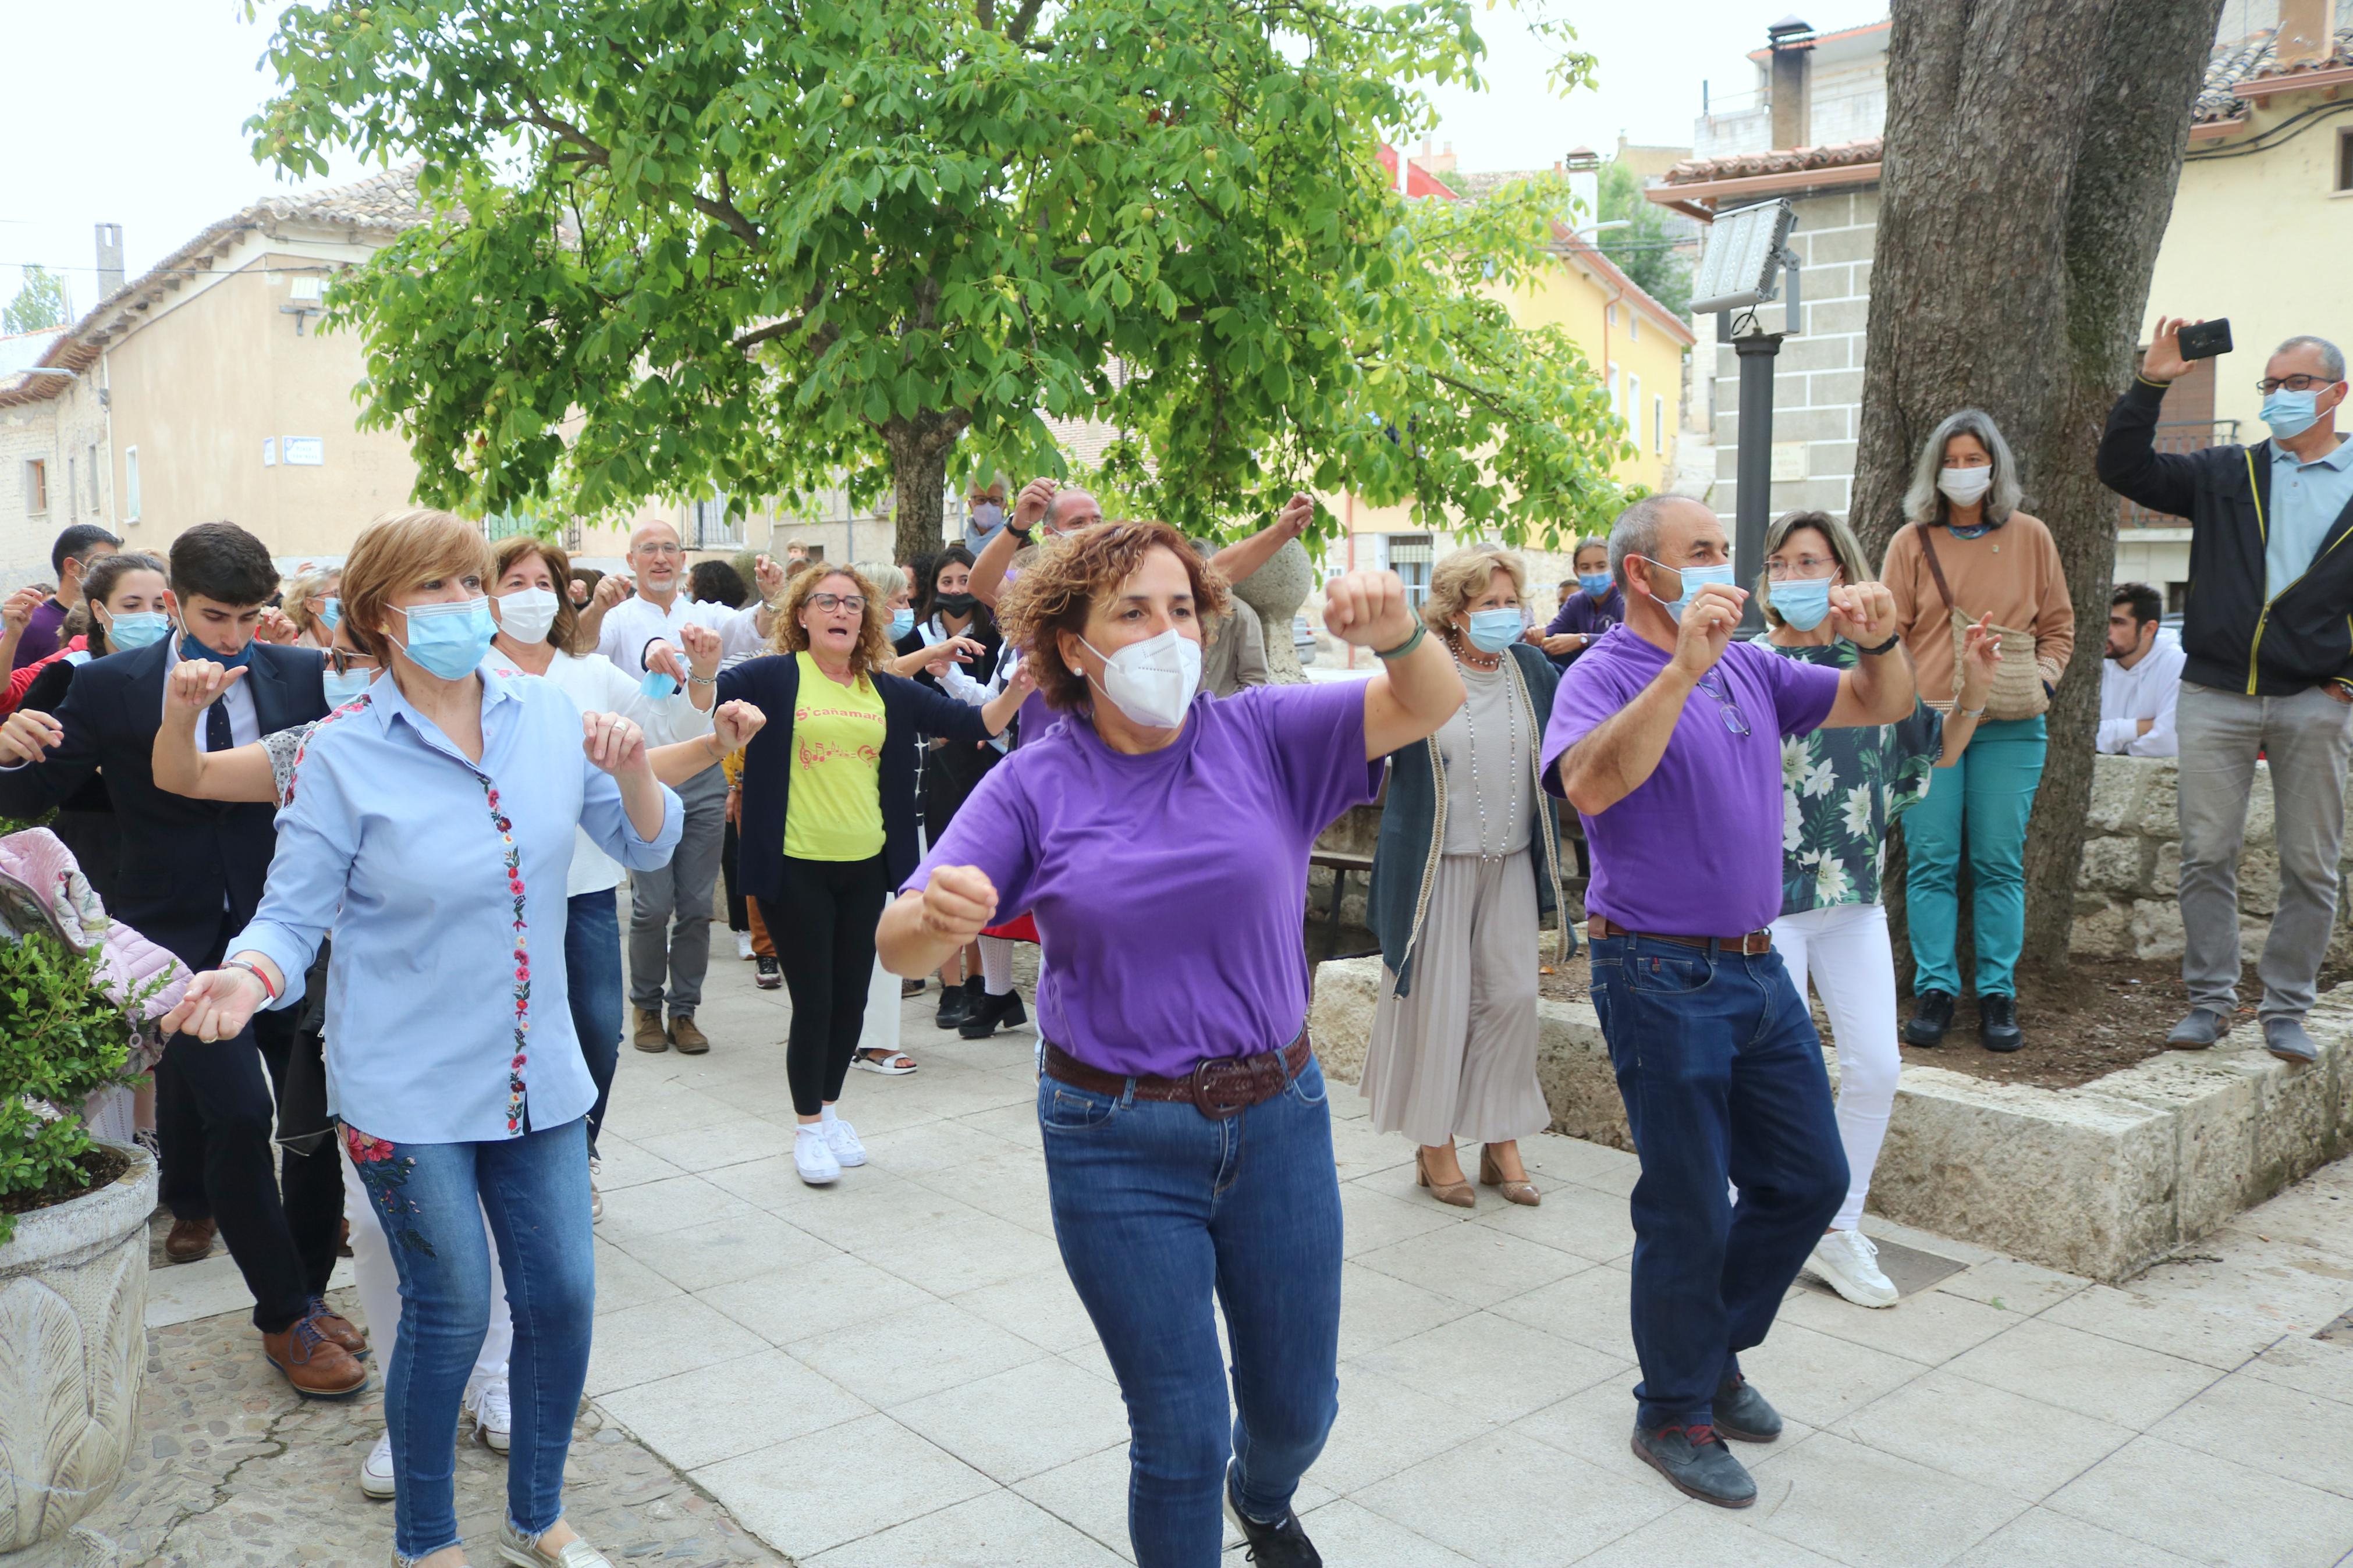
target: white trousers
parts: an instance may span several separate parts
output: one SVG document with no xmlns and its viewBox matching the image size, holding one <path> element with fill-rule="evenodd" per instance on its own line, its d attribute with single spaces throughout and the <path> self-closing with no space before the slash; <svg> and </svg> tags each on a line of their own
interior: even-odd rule
<svg viewBox="0 0 2353 1568">
<path fill-rule="evenodd" d="M 402 1309 L 398 1278 L 381 1215 L 361 1182 L 348 1152 L 337 1137 L 344 1184 L 346 1214 L 365 1216 L 352 1225 L 351 1238 L 355 1280 L 380 1387 L 396 1347 Z M 490 1320 L 469 1388 L 507 1374 L 513 1329 L 494 1235 L 490 1250 L 491 1303 Z"/>
<path fill-rule="evenodd" d="M 1841 1072 L 1835 1116 L 1852 1175 L 1847 1199 L 1831 1224 L 1837 1229 L 1857 1228 L 1873 1173 L 1888 1125 L 1898 1081 L 1900 1061 L 1894 963 L 1883 905 L 1871 903 L 1835 906 L 1784 915 L 1771 923 L 1773 940 L 1799 996 L 1805 996 L 1810 977 L 1830 1021 Z"/>
</svg>

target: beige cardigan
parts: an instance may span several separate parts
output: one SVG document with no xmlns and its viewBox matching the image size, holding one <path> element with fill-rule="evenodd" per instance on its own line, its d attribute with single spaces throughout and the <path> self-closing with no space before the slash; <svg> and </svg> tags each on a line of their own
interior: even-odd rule
<svg viewBox="0 0 2353 1568">
<path fill-rule="evenodd" d="M 1957 605 L 1973 619 L 1989 613 L 1997 625 L 2033 635 L 2042 678 L 2055 687 L 2070 658 L 2074 644 L 2074 617 L 2062 560 L 2046 525 L 2031 515 L 2014 511 L 2006 522 L 1974 540 L 1960 540 L 1943 525 L 1936 525 L 1935 549 Z M 1881 575 L 1895 601 L 1897 623 L 1914 663 L 1921 698 L 1942 711 L 1950 709 L 1954 670 L 1950 617 L 1923 552 L 1918 525 L 1906 523 L 1889 543 Z"/>
</svg>

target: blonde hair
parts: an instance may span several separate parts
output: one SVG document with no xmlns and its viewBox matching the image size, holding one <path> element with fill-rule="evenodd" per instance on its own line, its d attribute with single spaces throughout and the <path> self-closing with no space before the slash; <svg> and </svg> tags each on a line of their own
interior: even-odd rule
<svg viewBox="0 0 2353 1568">
<path fill-rule="evenodd" d="M 1526 589 L 1525 567 L 1517 553 L 1493 545 L 1475 545 L 1454 551 L 1437 563 L 1431 572 L 1428 594 L 1421 613 L 1428 628 L 1445 637 L 1455 633 L 1454 618 L 1487 592 L 1494 572 L 1507 574 L 1516 595 L 1525 599 Z"/>
<path fill-rule="evenodd" d="M 393 597 L 428 579 L 473 574 L 491 584 L 491 554 L 480 527 L 445 510 L 420 508 L 385 513 L 368 525 L 354 542 L 342 571 L 344 624 L 353 643 L 390 668 L 392 649 L 385 630 Z"/>
<path fill-rule="evenodd" d="M 900 566 L 888 561 L 854 562 L 850 569 L 874 587 L 885 604 L 902 591 L 910 592 L 912 601 L 913 590 L 907 588 L 907 573 Z"/>
<path fill-rule="evenodd" d="M 299 574 L 284 584 L 280 601 L 285 612 L 300 631 L 322 645 L 332 641 L 332 629 L 325 626 L 309 605 L 309 601 L 326 593 L 329 585 L 337 582 L 341 575 L 340 569 L 332 567 L 313 567 Z"/>
<path fill-rule="evenodd" d="M 525 557 L 537 557 L 546 565 L 552 577 L 558 604 L 546 641 L 559 651 L 578 653 L 578 610 L 570 601 L 568 590 L 571 570 L 567 553 L 560 547 L 529 535 L 516 535 L 501 542 L 494 550 L 489 587 L 494 592 L 497 582 Z"/>
<path fill-rule="evenodd" d="M 892 656 L 882 597 L 860 572 L 846 564 L 810 563 L 808 569 L 793 575 L 776 609 L 769 647 L 773 653 L 790 655 L 807 650 L 810 637 L 799 618 L 809 599 L 828 582 L 837 578 L 849 578 L 865 602 L 860 636 L 850 653 L 850 667 L 853 676 L 864 674 L 887 663 Z"/>
</svg>

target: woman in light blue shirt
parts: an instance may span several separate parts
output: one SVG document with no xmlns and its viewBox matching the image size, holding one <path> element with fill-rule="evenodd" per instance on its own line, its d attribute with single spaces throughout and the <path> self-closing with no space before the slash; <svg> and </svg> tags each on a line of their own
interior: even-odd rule
<svg viewBox="0 0 2353 1568">
<path fill-rule="evenodd" d="M 500 1548 L 510 1562 L 610 1568 L 561 1518 L 563 1469 L 587 1364 L 594 1288 L 584 1118 L 596 1096 L 567 1007 L 564 935 L 575 826 L 632 870 L 665 863 L 682 826 L 680 801 L 652 776 L 637 727 L 614 714 L 581 714 L 555 687 L 478 669 L 495 629 L 484 592 L 491 562 L 479 529 L 442 511 L 414 510 L 381 520 L 361 534 L 343 571 L 344 615 L 353 635 L 390 673 L 318 726 L 297 761 L 265 897 L 223 967 L 197 977 L 169 1024 L 207 1038 L 233 1034 L 257 1008 L 293 1004 L 321 940 L 332 932 L 327 1027 L 330 1107 L 394 1245 L 403 1302 L 399 1340 L 385 1375 L 385 1407 L 396 1472 L 396 1563 L 448 1568 L 462 1563 L 451 1484 L 460 1394 L 488 1321 L 489 1257 L 480 1213 L 488 1213 L 515 1312 L 509 1504 Z"/>
</svg>

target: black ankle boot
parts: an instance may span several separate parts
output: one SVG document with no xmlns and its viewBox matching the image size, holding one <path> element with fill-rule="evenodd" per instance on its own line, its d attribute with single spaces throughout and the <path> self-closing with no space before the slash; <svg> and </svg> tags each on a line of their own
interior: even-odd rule
<svg viewBox="0 0 2353 1568">
<path fill-rule="evenodd" d="M 982 980 L 976 975 L 960 984 L 946 984 L 943 1000 L 936 1015 L 935 1026 L 943 1030 L 957 1028 L 969 1018 L 984 995 Z"/>
<path fill-rule="evenodd" d="M 1981 1043 L 1986 1050 L 2002 1053 L 2015 1052 L 2022 1047 L 2023 1037 L 2017 1021 L 2015 998 L 2010 994 L 1982 994 L 1978 998 Z"/>
<path fill-rule="evenodd" d="M 1956 1000 L 1951 994 L 1936 989 L 1928 989 L 1916 994 L 1914 1015 L 1903 1030 L 1903 1043 L 1918 1047 L 1932 1047 L 1939 1046 L 1951 1023 Z"/>
<path fill-rule="evenodd" d="M 1001 995 L 984 994 L 959 1027 L 960 1037 L 966 1038 L 986 1038 L 1000 1027 L 1017 1026 L 1027 1022 L 1027 1014 L 1018 991 L 1010 991 Z"/>
</svg>

